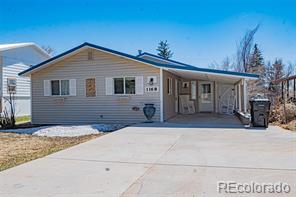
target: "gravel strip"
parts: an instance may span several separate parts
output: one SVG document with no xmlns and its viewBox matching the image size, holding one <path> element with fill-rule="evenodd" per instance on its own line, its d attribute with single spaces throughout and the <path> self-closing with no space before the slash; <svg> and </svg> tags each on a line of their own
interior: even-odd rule
<svg viewBox="0 0 296 197">
<path fill-rule="evenodd" d="M 117 124 L 94 124 L 90 125 L 68 125 L 50 126 L 46 126 L 31 128 L 20 129 L 16 129 L 0 130 L 0 132 L 6 132 L 24 134 L 28 134 L 40 136 L 55 137 L 72 137 L 85 135 L 96 134 L 103 132 L 109 132 L 117 130 L 122 128 L 126 126 L 127 125 Z"/>
</svg>

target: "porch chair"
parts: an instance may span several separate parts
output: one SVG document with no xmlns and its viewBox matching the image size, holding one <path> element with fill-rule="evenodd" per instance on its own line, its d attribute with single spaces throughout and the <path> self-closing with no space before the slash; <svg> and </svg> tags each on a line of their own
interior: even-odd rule
<svg viewBox="0 0 296 197">
<path fill-rule="evenodd" d="M 195 108 L 194 101 L 192 101 L 190 100 L 190 96 L 188 95 L 181 95 L 179 96 L 180 100 L 181 107 L 180 112 L 182 114 L 194 114 L 195 112 Z"/>
<path fill-rule="evenodd" d="M 233 114 L 234 112 L 235 104 L 236 100 L 236 96 L 232 90 L 232 88 L 228 88 L 220 97 L 219 101 L 221 110 L 222 115 L 223 114 Z"/>
</svg>

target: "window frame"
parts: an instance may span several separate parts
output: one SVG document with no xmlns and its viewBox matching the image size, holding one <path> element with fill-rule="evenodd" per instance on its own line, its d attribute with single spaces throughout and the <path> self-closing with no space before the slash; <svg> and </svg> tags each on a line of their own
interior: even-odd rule
<svg viewBox="0 0 296 197">
<path fill-rule="evenodd" d="M 118 96 L 127 95 L 136 95 L 136 76 L 120 76 L 118 77 L 112 77 L 113 81 L 113 95 L 120 95 Z M 127 94 L 126 91 L 126 78 L 134 78 L 135 82 L 135 93 L 133 94 Z M 117 78 L 122 78 L 123 80 L 123 92 L 122 94 L 116 93 L 115 92 L 115 79 L 119 79 Z"/>
<path fill-rule="evenodd" d="M 16 91 L 17 87 L 17 78 L 9 77 L 7 79 L 7 87 L 6 85 L 7 89 L 7 93 L 9 94 L 10 93 L 16 94 L 17 90 Z M 15 80 L 15 85 L 9 85 L 9 81 L 11 80 Z M 9 87 L 14 87 L 15 89 L 15 91 L 10 92 L 9 89 Z"/>
<path fill-rule="evenodd" d="M 53 79 L 49 80 L 50 82 L 50 96 L 53 97 L 65 97 L 72 96 L 70 92 L 70 79 Z M 62 89 L 61 85 L 62 87 L 61 83 L 62 85 L 61 81 L 68 81 L 69 84 L 68 88 L 69 86 L 69 94 L 65 95 L 60 94 L 62 93 Z M 52 92 L 52 81 L 59 81 L 59 95 L 53 95 Z"/>
</svg>

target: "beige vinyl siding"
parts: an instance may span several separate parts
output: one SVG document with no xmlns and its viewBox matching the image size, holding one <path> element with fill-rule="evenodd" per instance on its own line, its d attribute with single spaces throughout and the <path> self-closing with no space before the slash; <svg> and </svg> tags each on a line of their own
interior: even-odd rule
<svg viewBox="0 0 296 197">
<path fill-rule="evenodd" d="M 175 75 L 169 72 L 165 71 L 163 71 L 163 98 L 164 116 L 164 120 L 166 120 L 173 117 L 177 115 L 177 114 L 175 111 L 175 93 L 176 89 L 175 84 L 175 79 L 177 79 L 179 78 Z M 168 94 L 168 89 L 167 80 L 168 78 L 172 78 L 172 93 L 170 94 Z"/>
<path fill-rule="evenodd" d="M 32 82 L 32 119 L 34 124 L 50 124 L 93 123 L 97 122 L 108 123 L 133 123 L 145 121 L 145 117 L 142 110 L 145 103 L 155 103 L 156 111 L 153 121 L 160 121 L 160 92 L 146 93 L 145 90 L 143 95 L 106 95 L 106 89 L 105 78 L 111 77 L 138 76 L 143 76 L 144 83 L 143 88 L 145 88 L 147 76 L 157 76 L 158 82 L 156 85 L 159 85 L 159 69 L 142 63 L 140 63 L 100 51 L 93 50 L 93 60 L 88 60 L 88 48 L 77 54 L 37 72 L 32 74 L 31 78 Z M 54 79 L 76 79 L 76 96 L 55 97 L 53 96 L 44 96 L 44 89 L 43 80 L 53 80 Z M 86 97 L 85 80 L 89 78 L 95 78 L 96 86 L 96 97 Z M 139 107 L 140 111 L 133 111 L 132 107 Z"/>
</svg>

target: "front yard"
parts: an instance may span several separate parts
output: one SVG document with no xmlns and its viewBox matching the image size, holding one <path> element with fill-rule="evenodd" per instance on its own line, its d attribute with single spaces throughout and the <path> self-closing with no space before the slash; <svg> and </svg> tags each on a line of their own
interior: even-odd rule
<svg viewBox="0 0 296 197">
<path fill-rule="evenodd" d="M 73 137 L 45 137 L 33 135 L 25 134 L 8 133 L 4 133 L 0 132 L 0 171 L 7 169 L 12 167 L 50 154 L 67 148 L 87 141 L 103 135 L 103 133 L 88 135 Z"/>
<path fill-rule="evenodd" d="M 20 124 L 27 123 L 31 121 L 31 117 L 29 116 L 19 116 L 21 117 L 16 117 L 16 124 Z"/>
</svg>

